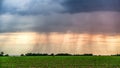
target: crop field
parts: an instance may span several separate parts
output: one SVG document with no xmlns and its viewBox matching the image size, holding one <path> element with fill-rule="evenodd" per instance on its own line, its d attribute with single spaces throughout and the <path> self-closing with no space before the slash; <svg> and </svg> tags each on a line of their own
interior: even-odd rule
<svg viewBox="0 0 120 68">
<path fill-rule="evenodd" d="M 30 57 L 26 56 L 22 56 L 24 57 L 0 57 L 0 68 L 120 68 L 120 57 L 118 56 L 28 56 Z"/>
</svg>

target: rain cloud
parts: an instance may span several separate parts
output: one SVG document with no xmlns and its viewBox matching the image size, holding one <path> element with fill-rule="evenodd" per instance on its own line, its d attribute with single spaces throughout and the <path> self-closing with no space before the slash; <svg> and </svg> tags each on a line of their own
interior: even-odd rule
<svg viewBox="0 0 120 68">
<path fill-rule="evenodd" d="M 56 0 L 33 0 L 10 0 L 12 1 L 6 0 L 1 0 L 0 3 L 0 27 L 0 32 L 15 32 L 24 31 L 43 32 L 69 32 L 67 31 L 82 33 L 80 32 L 93 33 L 118 33 L 120 32 L 119 27 L 120 23 L 119 25 L 120 19 L 119 21 L 120 15 L 120 11 L 119 13 L 120 7 L 119 9 L 120 3 L 120 1 L 118 0 Z"/>
</svg>

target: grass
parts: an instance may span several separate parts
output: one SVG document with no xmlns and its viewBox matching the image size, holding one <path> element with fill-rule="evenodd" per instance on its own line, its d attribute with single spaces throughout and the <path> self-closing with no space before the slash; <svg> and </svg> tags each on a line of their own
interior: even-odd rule
<svg viewBox="0 0 120 68">
<path fill-rule="evenodd" d="M 35 56 L 37 57 L 33 56 L 27 57 L 28 56 L 24 57 L 26 56 L 22 57 L 0 57 L 0 68 L 120 68 L 120 57 L 116 56 Z"/>
</svg>

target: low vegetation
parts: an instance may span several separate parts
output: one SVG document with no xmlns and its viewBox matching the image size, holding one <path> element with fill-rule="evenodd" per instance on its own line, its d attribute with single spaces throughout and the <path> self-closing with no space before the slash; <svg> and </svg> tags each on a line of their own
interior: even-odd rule
<svg viewBox="0 0 120 68">
<path fill-rule="evenodd" d="M 116 56 L 25 56 L 19 57 L 20 56 L 16 57 L 0 57 L 0 68 L 120 68 L 120 57 Z"/>
<path fill-rule="evenodd" d="M 34 53 L 21 54 L 21 58 L 20 56 L 10 56 L 8 54 L 4 54 L 4 52 L 2 52 L 1 51 L 0 56 L 8 56 L 10 57 L 0 57 L 0 68 L 120 68 L 120 57 L 119 57 L 120 55 L 118 54 L 110 56 L 95 56 L 92 54 L 84 54 L 82 55 L 78 54 L 74 54 L 76 55 L 66 53 L 52 54 L 54 53 L 50 54 L 46 54 Z"/>
</svg>

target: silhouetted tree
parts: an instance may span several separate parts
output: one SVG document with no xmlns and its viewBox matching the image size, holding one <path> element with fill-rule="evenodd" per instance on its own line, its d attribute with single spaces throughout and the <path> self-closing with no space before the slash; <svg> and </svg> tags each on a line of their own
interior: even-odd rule
<svg viewBox="0 0 120 68">
<path fill-rule="evenodd" d="M 5 55 L 3 56 L 10 56 L 7 54 Z"/>
<path fill-rule="evenodd" d="M 51 55 L 50 53 L 50 56 L 54 56 L 53 52 Z"/>
<path fill-rule="evenodd" d="M 82 56 L 79 54 L 75 54 L 72 56 Z"/>
<path fill-rule="evenodd" d="M 93 56 L 93 54 L 83 54 L 83 56 Z"/>
<path fill-rule="evenodd" d="M 120 54 L 116 54 L 114 55 L 110 55 L 113 56 L 120 56 Z"/>
<path fill-rule="evenodd" d="M 2 52 L 1 51 L 0 56 L 4 56 L 4 52 Z"/>
<path fill-rule="evenodd" d="M 24 55 L 27 56 L 48 56 L 48 54 L 44 54 L 36 53 L 28 53 Z"/>
<path fill-rule="evenodd" d="M 58 54 L 54 55 L 56 56 L 73 56 L 71 54 L 65 53 L 60 53 Z"/>
<path fill-rule="evenodd" d="M 22 56 L 24 56 L 24 54 L 19 55 Z"/>
<path fill-rule="evenodd" d="M 74 54 L 74 55 L 66 53 L 61 53 L 55 54 L 53 53 L 49 55 L 50 54 L 43 53 L 45 54 L 37 53 L 29 53 L 25 54 L 21 54 L 21 56 L 95 56 L 92 54 Z"/>
</svg>

